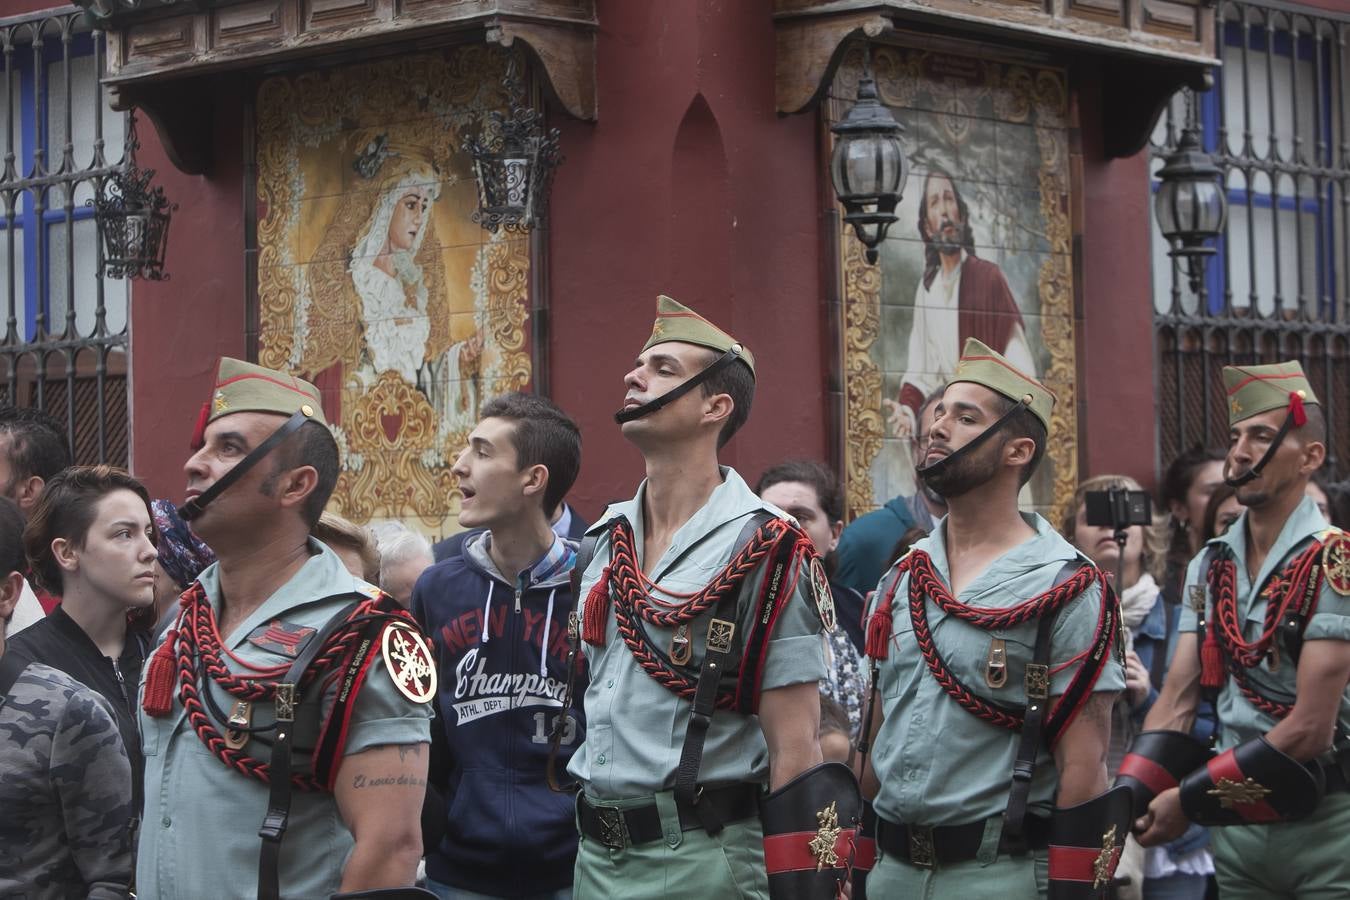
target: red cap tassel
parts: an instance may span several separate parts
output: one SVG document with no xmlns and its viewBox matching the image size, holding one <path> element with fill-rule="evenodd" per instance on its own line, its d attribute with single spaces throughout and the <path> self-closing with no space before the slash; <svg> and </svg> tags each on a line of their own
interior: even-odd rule
<svg viewBox="0 0 1350 900">
<path fill-rule="evenodd" d="M 583 611 L 582 639 L 593 646 L 603 646 L 608 616 L 609 582 L 611 570 L 607 565 L 603 571 L 598 581 L 593 585 L 586 598 Z"/>
<path fill-rule="evenodd" d="M 146 679 L 142 707 L 147 715 L 158 718 L 168 715 L 172 709 L 174 678 L 176 663 L 176 645 L 178 634 L 177 629 L 171 629 L 167 634 L 164 642 L 152 657 Z"/>
<path fill-rule="evenodd" d="M 210 401 L 202 403 L 190 442 L 190 449 L 196 451 L 202 448 L 205 442 L 204 434 L 208 421 L 210 413 Z"/>
<path fill-rule="evenodd" d="M 1303 399 L 1297 392 L 1290 392 L 1289 409 L 1292 416 L 1292 420 L 1295 427 L 1301 427 L 1307 422 L 1307 417 Z"/>
<path fill-rule="evenodd" d="M 1207 689 L 1218 689 L 1222 687 L 1224 680 L 1224 666 L 1222 652 L 1217 638 L 1215 622 L 1211 621 L 1201 648 L 1201 686 Z"/>
<path fill-rule="evenodd" d="M 892 599 L 889 593 L 866 621 L 865 656 L 875 660 L 883 660 L 888 658 L 889 647 L 892 631 Z"/>
</svg>

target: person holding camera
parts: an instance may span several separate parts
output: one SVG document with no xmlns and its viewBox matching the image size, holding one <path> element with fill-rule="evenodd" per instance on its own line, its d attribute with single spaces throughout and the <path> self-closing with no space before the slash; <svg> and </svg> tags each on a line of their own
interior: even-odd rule
<svg viewBox="0 0 1350 900">
<path fill-rule="evenodd" d="M 1350 537 L 1329 525 L 1305 493 L 1307 482 L 1326 457 L 1326 418 L 1298 361 L 1271 365 L 1225 367 L 1222 372 L 1229 406 L 1230 440 L 1225 476 L 1246 510 L 1225 534 L 1208 542 L 1188 568 L 1179 637 L 1168 677 L 1120 771 L 1136 790 L 1139 842 L 1147 847 L 1175 839 L 1192 822 L 1214 826 L 1211 832 L 1220 894 L 1227 900 L 1250 898 L 1329 898 L 1350 896 L 1350 859 L 1339 836 L 1350 833 L 1350 795 L 1346 791 L 1350 754 Z M 1187 736 L 1202 698 L 1216 698 L 1221 729 L 1214 758 L 1206 745 Z"/>
<path fill-rule="evenodd" d="M 1048 389 L 972 338 L 939 404 L 920 477 L 948 501 L 948 514 L 881 578 L 868 616 L 866 650 L 879 676 L 865 720 L 875 756 L 862 772 L 864 793 L 876 799 L 879 858 L 866 883 L 869 897 L 906 896 L 1040 898 L 1049 890 L 1072 891 L 1082 873 L 1074 861 L 1100 861 L 1099 886 L 1080 896 L 1097 896 L 1110 882 L 1130 817 L 1126 792 L 1106 792 L 1110 710 L 1125 681 L 1120 658 L 1118 609 L 1098 570 L 1038 515 L 1019 513 L 1016 497 L 1044 455 L 1055 397 Z"/>
<path fill-rule="evenodd" d="M 1111 739 L 1107 762 L 1109 775 L 1114 778 L 1126 749 L 1156 699 L 1167 667 L 1167 649 L 1174 638 L 1179 620 L 1178 607 L 1164 602 L 1158 580 L 1165 564 L 1166 540 L 1162 523 L 1151 515 L 1150 497 L 1134 479 L 1123 475 L 1101 475 L 1082 481 L 1064 518 L 1063 535 L 1111 577 L 1119 599 L 1127 649 L 1125 661 L 1126 688 L 1113 706 Z M 1122 856 L 1117 875 L 1129 875 L 1130 883 L 1117 888 L 1117 900 L 1142 897 L 1199 900 L 1204 897 L 1209 876 L 1213 871 L 1206 830 L 1196 825 L 1175 842 L 1144 852 L 1131 840 Z M 1196 731 L 1206 739 L 1213 730 L 1212 716 L 1197 723 Z"/>
</svg>

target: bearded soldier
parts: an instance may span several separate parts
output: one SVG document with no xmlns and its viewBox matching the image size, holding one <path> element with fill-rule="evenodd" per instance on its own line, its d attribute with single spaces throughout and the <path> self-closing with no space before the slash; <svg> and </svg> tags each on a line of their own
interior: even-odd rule
<svg viewBox="0 0 1350 900">
<path fill-rule="evenodd" d="M 937 407 L 920 477 L 948 502 L 948 515 L 880 580 L 867 623 L 866 652 L 873 661 L 873 757 L 864 769 L 863 790 L 876 798 L 878 860 L 866 884 L 871 897 L 1033 898 L 1102 896 L 1109 886 L 1128 825 L 1130 795 L 1123 789 L 1104 794 L 1111 705 L 1125 681 L 1118 653 L 1118 608 L 1100 573 L 1039 515 L 1018 513 L 1017 496 L 1044 454 L 1054 399 L 1049 390 L 972 337 Z"/>
<path fill-rule="evenodd" d="M 1224 535 L 1210 541 L 1188 567 L 1178 644 L 1160 696 L 1121 767 L 1121 780 L 1136 789 L 1141 844 L 1154 845 L 1178 836 L 1190 821 L 1218 827 L 1211 831 L 1218 883 L 1223 898 L 1342 898 L 1350 895 L 1350 862 L 1342 837 L 1350 831 L 1350 797 L 1346 793 L 1350 746 L 1350 537 L 1330 527 L 1304 489 L 1326 456 L 1326 418 L 1298 361 L 1270 365 L 1225 367 L 1222 374 L 1229 405 L 1230 442 L 1224 475 L 1246 510 Z M 1216 755 L 1188 736 L 1200 699 L 1214 699 L 1221 726 Z"/>
<path fill-rule="evenodd" d="M 611 506 L 583 542 L 576 571 L 583 571 L 580 637 L 590 664 L 586 738 L 568 766 L 583 788 L 577 806 L 581 836 L 573 890 L 578 898 L 719 897 L 830 897 L 846 875 L 850 843 L 861 803 L 851 773 L 841 764 L 823 764 L 817 739 L 820 678 L 825 675 L 819 630 L 833 625 L 833 608 L 824 573 L 807 537 L 792 521 L 754 495 L 734 469 L 718 465 L 717 452 L 747 419 L 755 388 L 754 359 L 745 347 L 693 311 L 662 296 L 653 330 L 626 381 L 625 405 L 616 416 L 625 437 L 643 452 L 647 475 L 633 500 Z"/>
<path fill-rule="evenodd" d="M 188 500 L 180 511 L 218 558 L 182 596 L 180 612 L 143 676 L 141 725 L 146 761 L 144 824 L 140 832 L 136 893 L 143 898 L 296 897 L 409 896 L 420 854 L 419 816 L 426 788 L 429 701 L 435 690 L 435 672 L 424 639 L 394 600 L 349 574 L 335 553 L 309 536 L 337 482 L 338 456 L 315 386 L 283 373 L 223 357 L 210 400 L 204 406 L 186 470 Z"/>
</svg>

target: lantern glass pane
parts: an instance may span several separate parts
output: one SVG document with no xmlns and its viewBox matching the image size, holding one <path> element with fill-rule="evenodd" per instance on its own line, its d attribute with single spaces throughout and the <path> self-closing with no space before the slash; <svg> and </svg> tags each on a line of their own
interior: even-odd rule
<svg viewBox="0 0 1350 900">
<path fill-rule="evenodd" d="M 885 183 L 878 176 L 878 143 L 874 136 L 847 136 L 836 149 L 834 178 L 837 192 L 842 196 L 855 195 L 874 195 L 880 191 Z"/>
<path fill-rule="evenodd" d="M 1208 235 L 1217 234 L 1222 228 L 1224 210 L 1218 182 L 1206 180 L 1194 184 L 1196 226 L 1195 231 Z"/>
<path fill-rule="evenodd" d="M 1177 231 L 1176 218 L 1173 213 L 1175 194 L 1177 186 L 1173 181 L 1163 181 L 1159 186 L 1155 196 L 1155 213 L 1161 232 L 1168 237 L 1175 235 Z"/>
</svg>

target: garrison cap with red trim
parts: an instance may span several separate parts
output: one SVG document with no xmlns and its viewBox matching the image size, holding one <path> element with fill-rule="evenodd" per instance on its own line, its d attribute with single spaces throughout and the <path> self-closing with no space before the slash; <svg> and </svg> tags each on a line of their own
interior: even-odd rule
<svg viewBox="0 0 1350 900">
<path fill-rule="evenodd" d="M 1305 404 L 1320 404 L 1298 360 L 1272 364 L 1249 366 L 1224 366 L 1222 373 L 1226 393 L 1228 398 L 1230 426 L 1253 416 L 1275 409 L 1290 410 L 1294 415 L 1294 426 L 1302 426 L 1307 419 L 1302 409 Z"/>
<path fill-rule="evenodd" d="M 311 383 L 282 372 L 228 357 L 221 357 L 211 397 L 202 407 L 192 441 L 192 449 L 198 449 L 203 445 L 205 428 L 212 421 L 238 412 L 270 412 L 288 416 L 300 411 L 314 421 L 327 426 L 318 389 Z"/>
<path fill-rule="evenodd" d="M 1006 358 L 975 338 L 968 338 L 951 381 L 976 383 L 988 388 L 1015 402 L 1027 399 L 1030 411 L 1049 429 L 1051 415 L 1056 399 L 1054 393 L 1033 378 L 1014 367 Z"/>
<path fill-rule="evenodd" d="M 656 344 L 668 341 L 678 341 L 708 348 L 723 354 L 735 346 L 739 347 L 739 357 L 750 369 L 753 376 L 755 370 L 753 354 L 744 345 L 698 314 L 668 296 L 660 295 L 657 304 L 657 315 L 651 335 L 643 348 L 644 352 Z"/>
</svg>

